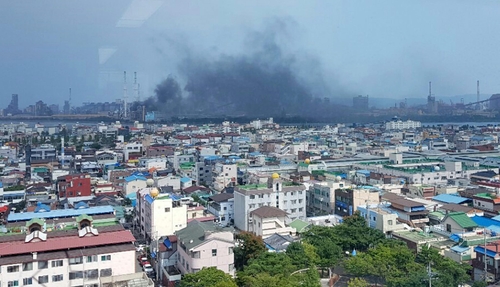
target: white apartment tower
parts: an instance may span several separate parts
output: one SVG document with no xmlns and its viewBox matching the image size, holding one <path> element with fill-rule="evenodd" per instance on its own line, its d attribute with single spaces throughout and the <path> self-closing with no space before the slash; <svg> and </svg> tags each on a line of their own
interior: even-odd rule
<svg viewBox="0 0 500 287">
<path fill-rule="evenodd" d="M 279 175 L 275 173 L 268 180 L 267 187 L 262 188 L 257 185 L 251 185 L 235 187 L 234 194 L 234 221 L 235 227 L 241 230 L 248 231 L 249 229 L 250 212 L 262 206 L 270 206 L 278 208 L 288 213 L 287 223 L 299 218 L 300 219 L 306 219 L 306 187 L 303 185 L 284 186 L 282 181 Z"/>
</svg>

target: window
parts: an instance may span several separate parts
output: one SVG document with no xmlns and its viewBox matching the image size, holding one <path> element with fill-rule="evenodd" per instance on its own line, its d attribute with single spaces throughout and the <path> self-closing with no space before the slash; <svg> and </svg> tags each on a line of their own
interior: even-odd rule
<svg viewBox="0 0 500 287">
<path fill-rule="evenodd" d="M 88 263 L 95 262 L 99 261 L 97 259 L 97 255 L 93 255 L 91 256 L 87 256 L 87 260 L 86 262 Z"/>
<path fill-rule="evenodd" d="M 49 265 L 48 262 L 49 261 L 39 261 L 38 264 L 38 269 L 47 269 Z"/>
<path fill-rule="evenodd" d="M 233 254 L 233 247 L 229 247 L 228 249 L 228 253 L 231 254 Z"/>
<path fill-rule="evenodd" d="M 63 280 L 63 275 L 61 274 L 59 275 L 53 275 L 52 278 L 52 282 L 58 282 Z"/>
<path fill-rule="evenodd" d="M 19 286 L 19 281 L 17 280 L 13 280 L 15 281 L 8 281 L 8 285 L 7 285 L 8 287 Z"/>
<path fill-rule="evenodd" d="M 212 256 L 217 256 L 217 249 L 212 249 Z"/>
<path fill-rule="evenodd" d="M 23 263 L 23 271 L 28 271 L 33 270 L 33 263 L 31 262 L 27 262 L 29 263 Z"/>
<path fill-rule="evenodd" d="M 165 207 L 165 212 L 170 212 L 170 208 L 168 206 L 166 209 Z"/>
<path fill-rule="evenodd" d="M 69 263 L 70 265 L 81 264 L 83 263 L 83 261 L 82 257 L 78 257 L 74 258 L 69 258 Z"/>
<path fill-rule="evenodd" d="M 392 220 L 388 220 L 388 225 L 393 225 L 393 221 Z"/>
<path fill-rule="evenodd" d="M 229 271 L 235 270 L 234 269 L 234 264 L 229 264 Z"/>
<path fill-rule="evenodd" d="M 250 195 L 250 199 L 255 199 L 255 195 Z"/>
<path fill-rule="evenodd" d="M 101 256 L 101 261 L 110 261 L 111 259 L 111 255 L 105 255 Z"/>
<path fill-rule="evenodd" d="M 19 265 L 15 265 L 11 266 L 7 266 L 7 272 L 10 273 L 19 272 Z"/>
<path fill-rule="evenodd" d="M 110 268 L 106 268 L 108 269 L 101 269 L 100 272 L 100 276 L 103 277 L 111 276 L 112 274 L 112 269 Z"/>
<path fill-rule="evenodd" d="M 44 275 L 46 276 L 38 276 L 38 282 L 39 284 L 48 283 L 49 281 L 48 275 Z"/>
<path fill-rule="evenodd" d="M 83 271 L 73 271 L 75 272 L 70 272 L 69 275 L 69 279 L 71 280 L 78 279 L 82 279 L 83 277 Z"/>
<path fill-rule="evenodd" d="M 52 267 L 59 267 L 63 266 L 63 260 L 55 260 L 51 262 Z"/>
<path fill-rule="evenodd" d="M 33 284 L 32 279 L 33 278 L 24 278 L 23 281 L 23 285 L 31 285 Z"/>
<path fill-rule="evenodd" d="M 85 271 L 85 275 L 84 273 L 86 279 L 94 279 L 98 278 L 99 273 L 98 270 L 99 269 L 91 269 L 93 270 L 89 270 Z"/>
</svg>

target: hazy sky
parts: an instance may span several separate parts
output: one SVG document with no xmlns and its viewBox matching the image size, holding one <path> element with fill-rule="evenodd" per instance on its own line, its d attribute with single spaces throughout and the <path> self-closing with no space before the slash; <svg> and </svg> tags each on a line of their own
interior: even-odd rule
<svg viewBox="0 0 500 287">
<path fill-rule="evenodd" d="M 38 100 L 61 105 L 68 97 L 68 88 L 72 88 L 74 104 L 96 101 L 112 101 L 123 96 L 123 71 L 127 70 L 128 97 L 134 99 L 133 72 L 137 72 L 142 97 L 153 95 L 155 85 L 170 74 L 176 76 L 180 59 L 192 53 L 208 58 L 222 54 L 231 55 L 244 54 L 249 50 L 247 38 L 278 19 L 287 25 L 279 36 L 281 47 L 287 54 L 317 62 L 313 71 L 301 71 L 312 77 L 320 73 L 327 84 L 341 85 L 348 95 L 365 94 L 371 97 L 402 98 L 426 97 L 429 81 L 433 81 L 433 92 L 437 97 L 476 93 L 476 79 L 481 81 L 481 94 L 500 93 L 500 58 L 498 54 L 500 43 L 500 0 L 471 1 L 467 0 L 379 0 L 271 1 L 201 0 L 197 1 L 139 0 L 90 0 L 80 1 L 22 0 L 24 1 L 0 1 L 0 94 L 2 101 L 0 108 L 6 107 L 12 93 L 19 94 L 21 108 Z"/>
</svg>

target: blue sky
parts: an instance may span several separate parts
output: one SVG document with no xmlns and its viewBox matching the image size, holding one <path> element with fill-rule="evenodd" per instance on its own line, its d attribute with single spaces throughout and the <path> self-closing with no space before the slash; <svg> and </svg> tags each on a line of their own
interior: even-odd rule
<svg viewBox="0 0 500 287">
<path fill-rule="evenodd" d="M 122 96 L 123 70 L 127 70 L 129 83 L 133 83 L 132 74 L 137 72 L 142 97 L 152 95 L 156 84 L 169 75 L 178 75 L 179 61 L 187 55 L 196 54 L 206 58 L 245 54 L 251 48 L 246 40 L 253 31 L 262 31 L 272 19 L 283 19 L 288 24 L 279 38 L 280 47 L 289 55 L 297 55 L 303 61 L 314 61 L 313 68 L 299 71 L 312 79 L 321 74 L 326 84 L 340 85 L 345 95 L 324 95 L 334 97 L 360 94 L 386 98 L 426 98 L 428 81 L 433 81 L 433 93 L 438 97 L 475 93 L 477 80 L 481 81 L 481 94 L 500 93 L 500 58 L 497 51 L 500 44 L 500 1 L 430 0 L 400 0 L 250 1 L 225 1 L 101 0 L 78 1 L 74 0 L 23 1 L 0 1 L 0 94 L 2 99 L 9 99 L 12 93 L 19 94 L 21 107 L 39 100 L 62 105 L 71 86 L 74 104 L 96 101 L 112 101 Z M 134 98 L 132 84 L 128 84 L 129 97 Z"/>
</svg>

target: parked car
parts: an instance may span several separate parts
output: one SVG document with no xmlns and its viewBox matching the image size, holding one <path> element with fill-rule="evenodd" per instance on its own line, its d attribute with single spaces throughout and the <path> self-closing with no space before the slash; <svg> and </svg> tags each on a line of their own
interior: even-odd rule
<svg viewBox="0 0 500 287">
<path fill-rule="evenodd" d="M 149 261 L 141 261 L 141 265 L 143 266 L 147 265 L 151 265 Z"/>
<path fill-rule="evenodd" d="M 145 249 L 145 245 L 139 244 L 141 245 L 136 246 L 136 251 L 139 252 L 143 252 Z"/>
<path fill-rule="evenodd" d="M 153 272 L 154 270 L 151 265 L 152 264 L 145 264 L 143 267 L 144 272 L 149 273 Z"/>
<path fill-rule="evenodd" d="M 144 262 L 148 261 L 148 258 L 146 257 L 147 256 L 142 254 L 138 256 L 138 261 L 142 264 Z"/>
</svg>

